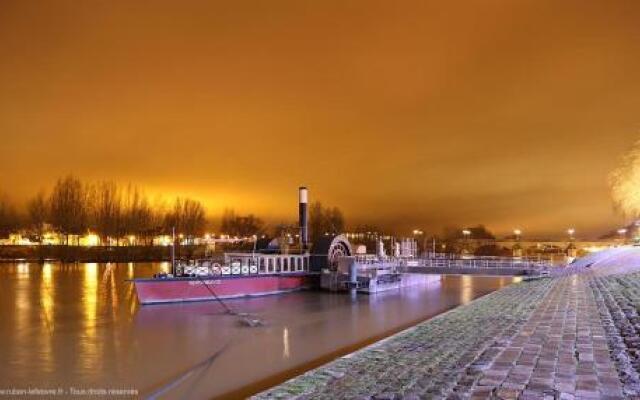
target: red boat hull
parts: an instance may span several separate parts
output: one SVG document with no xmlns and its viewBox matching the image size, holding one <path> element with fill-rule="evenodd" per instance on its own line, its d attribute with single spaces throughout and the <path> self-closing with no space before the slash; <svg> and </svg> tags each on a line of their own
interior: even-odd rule
<svg viewBox="0 0 640 400">
<path fill-rule="evenodd" d="M 267 295 L 284 293 L 314 287 L 318 285 L 318 275 L 305 273 L 303 274 L 281 274 L 253 276 L 229 276 L 196 278 L 138 279 L 133 280 L 140 304 L 148 304 L 216 300 L 211 291 L 219 298 L 224 299 Z"/>
</svg>

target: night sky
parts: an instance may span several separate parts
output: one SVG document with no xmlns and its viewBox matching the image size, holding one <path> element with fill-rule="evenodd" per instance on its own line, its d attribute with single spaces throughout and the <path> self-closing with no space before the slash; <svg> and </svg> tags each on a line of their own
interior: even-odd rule
<svg viewBox="0 0 640 400">
<path fill-rule="evenodd" d="M 296 219 L 297 185 L 308 184 L 311 198 L 341 207 L 350 223 L 368 222 L 401 230 L 484 223 L 499 234 L 519 227 L 528 235 L 560 235 L 571 225 L 584 234 L 595 234 L 624 222 L 613 211 L 606 177 L 622 155 L 640 136 L 640 1 L 371 1 L 49 1 L 1 1 L 0 6 L 0 190 L 20 201 L 42 188 L 50 188 L 57 177 L 71 173 L 87 180 L 109 179 L 141 185 L 150 195 L 191 195 L 205 202 L 213 216 L 226 207 L 259 214 L 268 220 Z"/>
</svg>

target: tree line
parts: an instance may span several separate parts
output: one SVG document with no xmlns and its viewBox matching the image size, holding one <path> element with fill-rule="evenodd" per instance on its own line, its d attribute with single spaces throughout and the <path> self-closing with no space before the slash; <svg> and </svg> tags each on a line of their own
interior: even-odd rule
<svg viewBox="0 0 640 400">
<path fill-rule="evenodd" d="M 120 185 L 112 181 L 84 182 L 72 175 L 57 180 L 50 192 L 41 191 L 27 201 L 24 208 L 20 210 L 4 195 L 0 194 L 0 239 L 12 233 L 28 231 L 37 241 L 42 239 L 46 230 L 51 230 L 61 235 L 65 244 L 78 244 L 69 242 L 70 238 L 92 233 L 98 236 L 102 244 L 112 243 L 119 244 L 127 236 L 135 236 L 137 243 L 151 245 L 154 237 L 160 235 L 170 235 L 173 228 L 189 242 L 204 235 L 207 227 L 212 226 L 202 202 L 186 197 L 178 197 L 168 203 L 160 199 L 153 201 L 138 187 L 130 184 Z M 268 227 L 263 220 L 254 214 L 241 215 L 228 208 L 223 214 L 220 223 L 221 232 L 232 237 L 246 237 L 267 235 L 272 237 L 295 236 L 299 228 L 296 222 L 281 222 Z M 319 202 L 313 202 L 309 209 L 310 235 L 311 239 L 324 235 L 344 232 L 345 222 L 342 212 L 336 207 L 326 207 Z"/>
<path fill-rule="evenodd" d="M 263 220 L 252 214 L 244 215 L 237 215 L 233 209 L 228 209 L 224 211 L 221 222 L 221 230 L 231 236 L 246 237 L 253 235 L 257 235 L 268 234 L 274 237 L 279 237 L 285 235 L 293 236 L 298 234 L 299 227 L 297 223 L 291 223 L 283 222 L 273 225 L 271 229 L 267 229 Z M 335 207 L 325 207 L 320 201 L 312 202 L 309 208 L 309 234 L 310 238 L 316 238 L 326 234 L 336 234 L 345 232 L 345 220 L 343 214 L 339 208 Z"/>
<path fill-rule="evenodd" d="M 202 203 L 194 199 L 177 197 L 171 204 L 158 201 L 152 204 L 146 194 L 134 185 L 121 186 L 112 181 L 91 182 L 85 183 L 74 176 L 70 175 L 57 181 L 50 193 L 40 192 L 27 201 L 26 210 L 19 212 L 6 196 L 0 197 L 0 235 L 4 236 L 20 230 L 28 230 L 38 239 L 42 238 L 47 227 L 64 237 L 64 244 L 69 244 L 69 236 L 82 235 L 90 232 L 99 236 L 103 244 L 113 240 L 118 245 L 123 237 L 135 236 L 137 241 L 144 244 L 151 244 L 154 236 L 171 233 L 173 228 L 189 240 L 203 234 L 207 223 L 206 210 Z"/>
<path fill-rule="evenodd" d="M 233 209 L 228 209 L 224 211 L 221 222 L 221 230 L 231 236 L 246 237 L 253 235 L 267 235 L 271 237 L 279 238 L 289 236 L 293 237 L 299 233 L 299 227 L 298 223 L 284 222 L 276 223 L 268 230 L 263 220 L 253 214 L 243 215 L 237 215 Z M 342 212 L 336 207 L 325 207 L 320 201 L 312 202 L 309 208 L 309 233 L 310 239 L 317 238 L 325 234 L 336 234 L 345 232 L 345 220 Z"/>
</svg>

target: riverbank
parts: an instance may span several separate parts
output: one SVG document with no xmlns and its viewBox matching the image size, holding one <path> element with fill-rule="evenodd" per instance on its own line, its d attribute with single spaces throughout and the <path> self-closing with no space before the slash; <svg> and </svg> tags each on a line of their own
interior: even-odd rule
<svg viewBox="0 0 640 400">
<path fill-rule="evenodd" d="M 90 246 L 38 245 L 31 246 L 25 245 L 2 245 L 0 249 L 0 262 L 38 262 L 51 261 L 74 262 L 146 262 L 169 261 L 171 257 L 171 247 L 167 246 Z M 196 245 L 181 245 L 177 250 L 177 257 L 191 258 L 200 258 L 205 256 L 206 246 Z"/>
<path fill-rule="evenodd" d="M 383 292 L 373 296 L 360 295 L 353 297 L 344 294 L 318 291 L 302 291 L 283 295 L 231 300 L 226 303 L 232 310 L 254 316 L 264 322 L 264 326 L 247 328 L 236 315 L 228 315 L 217 301 L 140 306 L 134 289 L 129 280 L 168 271 L 169 263 L 20 263 L 0 265 L 0 350 L 4 362 L 0 364 L 0 387 L 28 387 L 35 382 L 47 382 L 54 387 L 109 387 L 116 381 L 120 387 L 139 389 L 141 397 L 147 397 L 185 371 L 190 370 L 224 347 L 224 351 L 216 360 L 191 375 L 162 398 L 171 399 L 245 398 L 411 326 L 511 284 L 517 278 L 499 277 L 444 276 L 442 280 L 404 290 Z M 68 371 L 77 371 L 70 379 Z"/>
<path fill-rule="evenodd" d="M 355 398 L 391 399 L 402 398 L 514 398 L 611 399 L 635 397 L 640 394 L 640 335 L 640 275 L 639 268 L 600 269 L 589 264 L 569 268 L 553 277 L 518 283 L 483 297 L 293 379 L 258 395 L 254 398 L 342 399 Z"/>
<path fill-rule="evenodd" d="M 341 358 L 256 396 L 256 398 L 360 398 L 370 396 L 389 399 L 399 396 L 418 396 L 444 397 L 457 386 L 471 387 L 479 377 L 480 368 L 486 364 L 500 351 L 530 316 L 552 286 L 551 279 L 542 279 L 517 284 L 487 295 L 468 304 L 454 309 L 347 356 Z"/>
</svg>

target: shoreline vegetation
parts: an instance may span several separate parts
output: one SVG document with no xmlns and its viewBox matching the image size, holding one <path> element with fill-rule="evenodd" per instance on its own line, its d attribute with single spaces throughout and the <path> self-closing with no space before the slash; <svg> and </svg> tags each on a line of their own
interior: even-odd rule
<svg viewBox="0 0 640 400">
<path fill-rule="evenodd" d="M 237 214 L 233 208 L 226 208 L 220 216 L 212 216 L 202 202 L 192 198 L 181 196 L 170 198 L 160 196 L 150 197 L 136 185 L 124 185 L 111 181 L 84 181 L 72 175 L 56 180 L 50 191 L 41 191 L 22 203 L 15 203 L 0 189 L 0 246 L 17 244 L 29 246 L 52 245 L 120 248 L 119 247 L 139 247 L 147 249 L 148 257 L 165 257 L 164 252 L 153 248 L 159 246 L 168 246 L 173 242 L 177 245 L 195 246 L 211 243 L 216 239 L 230 241 L 255 240 L 259 237 L 281 238 L 280 242 L 292 242 L 299 230 L 298 224 L 288 221 L 274 222 L 268 225 L 255 214 Z M 343 232 L 345 228 L 344 216 L 337 207 L 326 207 L 316 200 L 309 207 L 310 238 L 320 237 L 327 233 Z M 52 252 L 56 254 L 101 253 L 96 249 L 86 251 L 66 249 Z M 364 225 L 362 231 L 373 230 Z M 113 250 L 119 254 L 128 250 Z M 43 250 L 48 254 L 52 250 Z"/>
<path fill-rule="evenodd" d="M 94 236 L 94 245 L 117 246 L 123 244 L 152 246 L 154 237 L 171 234 L 174 230 L 188 244 L 194 244 L 193 239 L 204 234 L 208 222 L 204 205 L 199 201 L 185 197 L 177 197 L 169 202 L 161 198 L 151 199 L 138 187 L 131 185 L 120 185 L 112 181 L 84 182 L 73 176 L 58 179 L 49 193 L 42 191 L 31 198 L 21 207 L 17 207 L 4 195 L 0 194 L 0 238 L 18 233 L 39 244 L 80 245 L 80 237 L 90 234 Z"/>
</svg>

